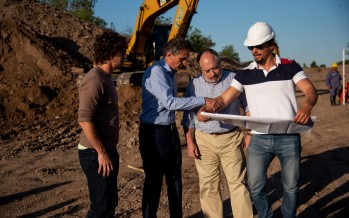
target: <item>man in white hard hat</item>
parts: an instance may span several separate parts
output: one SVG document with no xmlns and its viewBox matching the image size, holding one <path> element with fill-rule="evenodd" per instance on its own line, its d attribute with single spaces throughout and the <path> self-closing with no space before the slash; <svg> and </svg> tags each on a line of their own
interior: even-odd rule
<svg viewBox="0 0 349 218">
<path fill-rule="evenodd" d="M 222 102 L 224 107 L 228 105 L 244 91 L 245 91 L 251 117 L 275 117 L 291 119 L 296 123 L 305 124 L 309 121 L 312 110 L 317 101 L 317 94 L 314 86 L 310 80 L 308 79 L 300 65 L 293 61 L 281 58 L 273 52 L 275 44 L 275 33 L 269 24 L 262 22 L 258 22 L 250 27 L 244 45 L 248 47 L 254 57 L 254 61 L 242 71 L 238 72 L 231 85 L 222 95 L 218 97 Z M 250 193 L 258 213 L 259 218 L 273 217 L 273 212 L 270 205 L 265 187 L 267 178 L 266 174 L 270 163 L 276 155 L 280 161 L 281 167 L 281 179 L 283 190 L 282 203 L 281 210 L 284 217 L 296 217 L 296 212 L 298 200 L 299 184 L 299 172 L 301 153 L 301 143 L 300 134 L 265 134 L 252 130 L 252 135 L 248 150 L 247 174 Z M 295 94 L 295 85 L 304 93 L 303 103 L 298 109 Z M 208 120 L 198 112 L 198 119 L 202 121 Z M 202 109 L 211 112 L 216 111 L 207 107 Z"/>
</svg>

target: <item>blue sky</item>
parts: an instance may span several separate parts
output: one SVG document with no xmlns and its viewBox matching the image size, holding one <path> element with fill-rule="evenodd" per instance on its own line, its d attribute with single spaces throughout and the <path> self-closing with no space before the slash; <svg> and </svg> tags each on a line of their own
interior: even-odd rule
<svg viewBox="0 0 349 218">
<path fill-rule="evenodd" d="M 290 59 L 294 59 L 303 66 L 304 62 L 308 67 L 313 60 L 319 65 L 324 64 L 329 67 L 333 61 L 342 61 L 342 51 L 344 47 L 349 52 L 347 45 L 349 41 L 349 0 L 294 0 L 290 1 L 278 0 L 269 0 L 265 1 L 259 0 L 200 0 L 198 5 L 197 12 L 192 19 L 191 26 L 196 27 L 201 30 L 203 35 L 208 36 L 216 43 L 214 49 L 220 52 L 225 45 L 233 45 L 235 49 L 238 53 L 241 61 L 248 61 L 252 60 L 250 52 L 243 44 L 245 38 L 248 30 L 251 25 L 258 21 L 264 21 L 270 24 L 276 33 L 276 39 L 279 45 L 281 56 Z M 138 11 L 143 0 L 98 0 L 95 9 L 95 16 L 102 18 L 108 23 L 108 28 L 113 23 L 117 32 L 124 33 L 133 28 L 135 24 Z M 173 17 L 176 6 L 172 9 L 163 15 L 166 17 Z M 345 59 L 349 59 L 348 54 Z"/>
</svg>

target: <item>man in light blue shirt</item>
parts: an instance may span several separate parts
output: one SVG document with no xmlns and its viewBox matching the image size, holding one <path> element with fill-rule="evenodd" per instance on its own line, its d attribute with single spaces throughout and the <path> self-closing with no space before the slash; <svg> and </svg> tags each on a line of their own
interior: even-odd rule
<svg viewBox="0 0 349 218">
<path fill-rule="evenodd" d="M 194 159 L 199 176 L 200 200 L 202 211 L 205 217 L 224 217 L 223 210 L 223 204 L 220 191 L 220 168 L 222 167 L 226 177 L 230 193 L 230 200 L 234 218 L 253 218 L 253 213 L 251 200 L 247 186 L 246 171 L 246 162 L 243 150 L 243 141 L 244 135 L 239 127 L 230 124 L 226 124 L 216 120 L 209 120 L 206 122 L 199 122 L 196 118 L 197 110 L 184 111 L 183 124 L 186 135 L 188 156 Z M 207 96 L 213 98 L 217 97 L 229 87 L 235 75 L 233 72 L 222 70 L 220 59 L 216 51 L 210 49 L 206 49 L 198 55 L 198 61 L 201 68 L 202 75 L 189 83 L 186 93 L 186 97 L 195 96 Z M 227 114 L 240 115 L 240 104 L 246 111 L 246 100 L 243 95 L 218 113 Z"/>
<path fill-rule="evenodd" d="M 190 42 L 181 38 L 174 38 L 167 43 L 163 49 L 163 59 L 156 62 L 144 72 L 142 83 L 142 112 L 140 116 L 140 126 L 139 131 L 140 151 L 143 162 L 145 177 L 142 201 L 142 209 L 143 217 L 156 217 L 162 185 L 163 176 L 165 175 L 167 187 L 170 215 L 171 218 L 176 217 L 182 217 L 182 191 L 181 168 L 182 159 L 180 141 L 178 131 L 175 124 L 175 110 L 189 110 L 203 106 L 212 107 L 217 109 L 221 106 L 215 100 L 203 97 L 197 97 L 181 98 L 177 97 L 177 90 L 176 81 L 174 76 L 177 70 L 183 68 L 190 53 Z"/>
</svg>

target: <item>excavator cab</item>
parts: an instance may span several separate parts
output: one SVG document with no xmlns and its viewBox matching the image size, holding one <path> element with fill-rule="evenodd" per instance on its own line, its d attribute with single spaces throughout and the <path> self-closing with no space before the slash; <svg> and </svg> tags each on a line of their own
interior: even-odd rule
<svg viewBox="0 0 349 218">
<path fill-rule="evenodd" d="M 133 33 L 130 39 L 129 45 L 126 51 L 126 56 L 123 64 L 122 71 L 126 72 L 128 71 L 143 70 L 155 61 L 160 59 L 162 55 L 162 48 L 167 41 L 179 35 L 185 36 L 191 21 L 192 16 L 196 13 L 196 10 L 199 0 L 144 0 L 138 13 Z M 177 5 L 177 8 L 172 25 L 155 25 L 155 21 L 157 17 Z"/>
<path fill-rule="evenodd" d="M 153 60 L 158 60 L 161 58 L 162 54 L 162 50 L 163 46 L 167 43 L 171 28 L 171 25 L 155 25 L 153 28 L 152 34 L 152 38 L 150 41 L 152 42 L 153 46 L 154 57 Z"/>
<path fill-rule="evenodd" d="M 147 43 L 144 47 L 144 53 L 139 55 L 134 54 L 136 53 L 131 53 L 125 57 L 123 64 L 123 71 L 137 70 L 144 69 L 152 64 L 155 60 L 159 60 L 162 55 L 162 48 L 167 42 L 170 32 L 172 25 L 154 25 L 152 29 L 149 33 L 146 40 Z"/>
</svg>

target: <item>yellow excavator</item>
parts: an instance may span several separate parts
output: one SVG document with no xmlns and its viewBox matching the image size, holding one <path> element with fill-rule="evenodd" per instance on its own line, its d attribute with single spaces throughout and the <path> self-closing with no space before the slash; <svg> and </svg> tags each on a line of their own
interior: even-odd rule
<svg viewBox="0 0 349 218">
<path fill-rule="evenodd" d="M 144 69 L 156 60 L 160 59 L 163 45 L 169 40 L 180 35 L 184 37 L 186 36 L 192 18 L 196 11 L 199 0 L 144 0 L 139 10 L 133 33 L 130 39 L 129 45 L 126 52 L 126 58 L 123 65 L 123 71 L 129 71 L 140 70 Z M 161 25 L 155 25 L 155 19 L 177 5 L 177 8 L 171 26 Z"/>
<path fill-rule="evenodd" d="M 123 64 L 122 73 L 117 76 L 116 84 L 140 84 L 141 79 L 141 75 L 146 68 L 161 57 L 162 53 L 162 48 L 167 41 L 179 35 L 185 37 L 191 22 L 193 16 L 196 12 L 198 6 L 199 0 L 144 0 L 139 9 L 135 25 L 126 53 L 126 58 Z M 173 8 L 175 5 L 177 8 L 171 25 L 156 25 L 155 20 L 161 15 Z M 178 86 L 186 86 L 191 76 L 187 73 L 183 74 L 176 73 Z M 230 63 L 230 60 L 222 61 L 222 64 L 226 63 L 228 69 L 230 69 L 234 66 L 238 67 L 239 63 Z M 274 53 L 275 52 L 279 55 L 279 49 L 276 44 Z"/>
</svg>

